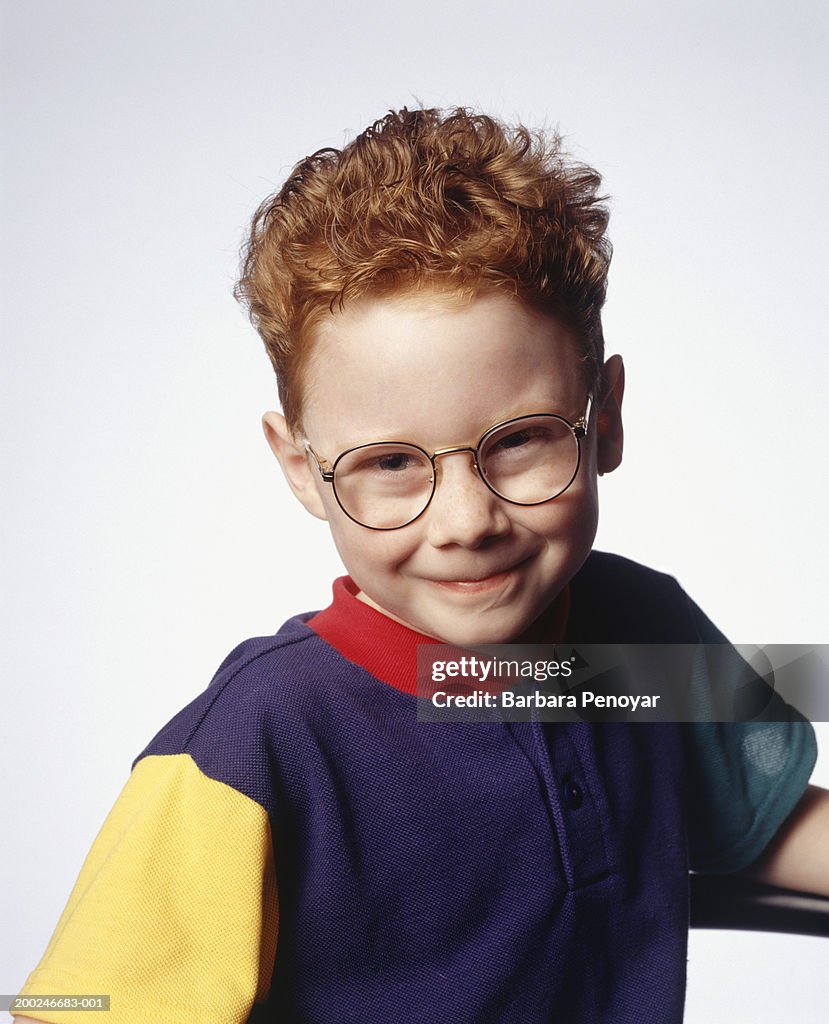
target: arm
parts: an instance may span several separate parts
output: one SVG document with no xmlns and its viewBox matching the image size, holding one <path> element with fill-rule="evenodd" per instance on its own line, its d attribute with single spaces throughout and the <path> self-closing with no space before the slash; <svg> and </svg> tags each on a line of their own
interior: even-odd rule
<svg viewBox="0 0 829 1024">
<path fill-rule="evenodd" d="M 197 1008 L 201 1019 L 239 1024 L 247 1020 L 253 1004 L 265 1000 L 274 958 L 278 920 L 276 883 L 267 811 L 243 793 L 203 774 L 189 754 L 144 756 L 136 765 L 92 847 L 43 957 L 25 983 L 21 997 L 65 990 L 67 978 L 82 991 L 111 992 L 113 1005 L 102 1024 L 127 1024 L 150 1019 L 171 1024 L 191 1019 Z M 75 1010 L 55 1007 L 28 1021 L 74 1024 Z"/>
<path fill-rule="evenodd" d="M 801 799 L 761 856 L 742 872 L 746 876 L 765 883 L 787 888 L 829 896 L 829 791 L 810 784 Z"/>
</svg>

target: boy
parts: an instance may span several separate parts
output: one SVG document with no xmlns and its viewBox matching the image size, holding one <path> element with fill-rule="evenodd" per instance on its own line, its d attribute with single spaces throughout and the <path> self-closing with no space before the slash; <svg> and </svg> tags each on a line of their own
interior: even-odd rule
<svg viewBox="0 0 829 1024">
<path fill-rule="evenodd" d="M 255 216 L 238 289 L 274 363 L 283 413 L 264 416 L 265 433 L 292 489 L 310 513 L 327 521 L 349 576 L 336 582 L 330 608 L 290 620 L 275 636 L 246 641 L 227 657 L 207 691 L 176 716 L 145 749 L 91 852 L 55 934 L 24 992 L 110 993 L 114 1022 L 388 1022 L 680 1021 L 684 999 L 688 870 L 743 871 L 781 884 L 827 892 L 825 845 L 829 794 L 806 785 L 815 757 L 813 733 L 805 723 L 720 727 L 506 723 L 418 723 L 414 656 L 418 643 L 597 642 L 720 642 L 723 638 L 672 579 L 625 560 L 590 552 L 597 527 L 597 478 L 622 460 L 623 363 L 617 355 L 604 362 L 600 316 L 610 255 L 596 173 L 568 162 L 555 146 L 464 111 L 401 110 L 376 123 L 342 151 L 324 150 L 305 160 Z M 33 1016 L 44 1021 L 78 1021 L 77 1011 L 41 1010 Z"/>
</svg>

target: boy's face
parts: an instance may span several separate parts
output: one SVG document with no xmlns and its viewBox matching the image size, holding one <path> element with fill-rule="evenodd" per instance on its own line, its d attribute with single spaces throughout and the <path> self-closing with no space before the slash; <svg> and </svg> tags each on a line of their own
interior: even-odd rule
<svg viewBox="0 0 829 1024">
<path fill-rule="evenodd" d="M 457 453 L 437 458 L 437 489 L 423 516 L 401 529 L 375 532 L 346 517 L 297 437 L 292 439 L 278 413 L 265 416 L 265 430 L 295 492 L 312 513 L 328 521 L 341 558 L 365 602 L 420 632 L 458 645 L 514 641 L 551 603 L 588 556 L 598 524 L 597 473 L 614 469 L 621 457 L 621 361 L 609 364 L 611 395 L 601 411 L 594 407 L 578 473 L 570 487 L 554 500 L 535 506 L 513 505 L 493 494 L 478 476 L 469 453 Z M 535 311 L 512 296 L 493 291 L 466 302 L 434 291 L 364 299 L 331 316 L 316 329 L 306 377 L 304 433 L 318 455 L 331 464 L 345 449 L 376 440 L 412 441 L 428 452 L 453 446 L 475 446 L 486 430 L 496 423 L 531 413 L 558 413 L 573 423 L 584 413 L 587 398 L 572 337 L 555 317 Z"/>
</svg>

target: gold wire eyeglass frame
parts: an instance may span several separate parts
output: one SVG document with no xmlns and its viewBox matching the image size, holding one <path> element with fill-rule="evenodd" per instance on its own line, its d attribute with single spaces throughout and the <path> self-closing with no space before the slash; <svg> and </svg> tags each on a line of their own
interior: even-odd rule
<svg viewBox="0 0 829 1024">
<path fill-rule="evenodd" d="M 438 449 L 430 453 L 415 443 L 396 440 L 377 440 L 354 446 L 340 453 L 332 463 L 318 455 L 307 438 L 303 440 L 304 449 L 312 458 L 323 481 L 332 485 L 334 496 L 343 513 L 354 522 L 365 528 L 378 531 L 386 531 L 400 529 L 413 523 L 426 512 L 434 496 L 437 486 L 437 459 L 447 455 L 467 452 L 471 454 L 474 467 L 478 475 L 487 488 L 499 498 L 511 504 L 527 507 L 544 504 L 557 498 L 569 488 L 578 475 L 581 461 L 581 442 L 587 435 L 593 397 L 588 393 L 584 414 L 574 422 L 557 413 L 535 413 L 509 419 L 495 424 L 486 430 L 475 446 L 455 446 Z M 508 425 L 545 416 L 560 421 L 570 430 L 577 444 L 577 460 L 572 476 L 565 486 L 549 497 L 534 502 L 522 502 L 511 499 L 498 491 L 487 478 L 479 465 L 479 453 L 490 436 Z M 336 469 L 342 459 L 356 451 L 376 445 L 399 445 L 419 451 L 431 464 L 432 469 L 430 492 L 421 510 L 407 522 L 394 526 L 371 526 L 354 517 L 342 503 L 336 487 Z"/>
</svg>

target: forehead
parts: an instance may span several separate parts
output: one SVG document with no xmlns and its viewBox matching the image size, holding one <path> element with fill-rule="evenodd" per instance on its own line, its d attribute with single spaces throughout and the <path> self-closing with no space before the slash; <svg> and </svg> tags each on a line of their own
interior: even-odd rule
<svg viewBox="0 0 829 1024">
<path fill-rule="evenodd" d="M 314 329 L 305 377 L 304 425 L 309 438 L 340 448 L 381 438 L 411 439 L 428 447 L 473 441 L 494 422 L 533 412 L 558 412 L 578 416 L 584 401 L 575 338 L 552 314 L 540 312 L 510 295 L 495 291 L 467 299 L 444 293 L 420 292 L 363 299 L 328 317 Z"/>
</svg>

